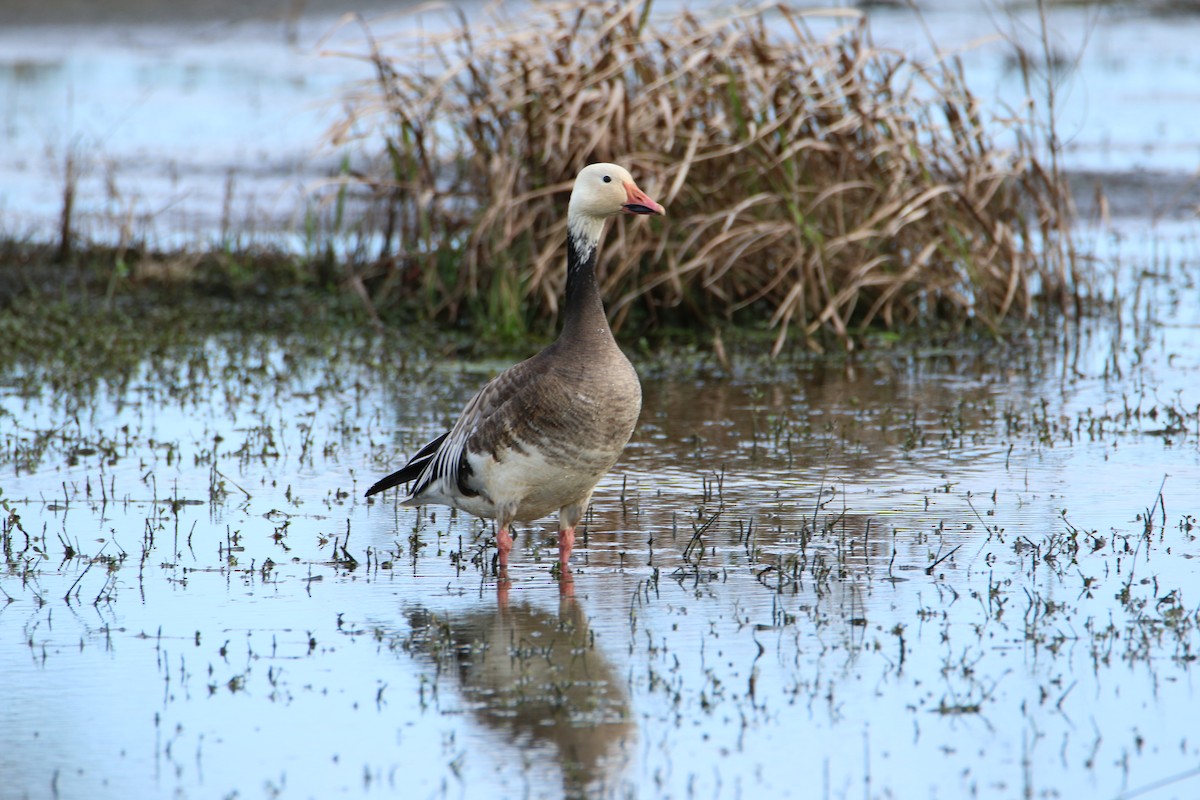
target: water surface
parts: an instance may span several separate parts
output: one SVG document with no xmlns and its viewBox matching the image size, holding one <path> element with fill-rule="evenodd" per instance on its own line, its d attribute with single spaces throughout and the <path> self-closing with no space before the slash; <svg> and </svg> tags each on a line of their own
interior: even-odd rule
<svg viewBox="0 0 1200 800">
<path fill-rule="evenodd" d="M 443 29 L 460 18 L 446 9 L 332 0 L 311 3 L 173 4 L 125 0 L 111 4 L 107 22 L 74 3 L 16 3 L 0 15 L 0 235 L 50 240 L 57 235 L 65 185 L 74 184 L 74 233 L 91 242 L 145 241 L 155 248 L 211 244 L 273 244 L 298 250 L 311 245 L 303 231 L 320 209 L 321 187 L 350 163 L 376 152 L 376 142 L 336 149 L 327 144 L 326 131 L 338 119 L 346 92 L 375 75 L 369 64 L 344 55 L 367 51 L 362 29 L 339 12 L 361 12 L 378 38 L 400 31 Z M 1016 64 L 1022 48 L 1034 64 L 1032 93 L 1041 120 L 1055 119 L 1065 167 L 1077 174 L 1080 200 L 1089 205 L 1097 184 L 1114 196 L 1108 209 L 1115 218 L 1195 220 L 1196 186 L 1192 177 L 1200 155 L 1194 15 L 1156 13 L 1145 4 L 1051 4 L 1048 41 L 1055 69 L 1049 76 L 1035 65 L 1045 62 L 1035 4 L 933 1 L 920 4 L 923 15 L 877 3 L 867 9 L 873 41 L 931 64 L 943 54 L 961 56 L 966 77 L 987 113 L 997 121 L 1025 111 L 1030 90 Z M 483 3 L 467 2 L 455 5 L 476 23 L 483 18 Z M 673 2 L 660 2 L 654 12 L 665 17 L 681 7 Z M 513 19 L 527 12 L 523 2 L 503 7 Z M 720 14 L 710 2 L 692 10 Z M 1055 92 L 1052 115 L 1047 86 Z"/>
<path fill-rule="evenodd" d="M 726 370 L 703 348 L 683 356 L 631 351 L 646 388 L 642 423 L 620 463 L 599 487 L 568 580 L 557 579 L 551 521 L 521 531 L 507 582 L 494 573 L 489 526 L 445 509 L 399 510 L 392 496 L 365 503 L 361 491 L 450 424 L 473 391 L 505 364 L 431 360 L 406 342 L 336 331 L 299 336 L 216 331 L 114 365 L 66 351 L 4 361 L 0 376 L 1 669 L 8 697 L 0 716 L 0 769 L 7 797 L 308 797 L 396 795 L 430 797 L 1193 797 L 1200 786 L 1194 719 L 1200 500 L 1200 390 L 1193 221 L 1173 190 L 1159 204 L 1131 203 L 1133 224 L 1097 240 L 1121 314 L 1115 322 L 1033 333 L 1028 340 L 915 348 L 879 342 L 871 355 L 821 358 L 799 352 L 773 363 L 750 353 Z M 225 26 L 42 27 L 1 33 L 0 101 L 7 110 L 0 149 L 3 227 L 19 233 L 54 230 L 65 154 L 81 154 L 80 220 L 98 237 L 116 232 L 132 210 L 151 238 L 221 237 L 225 219 L 249 218 L 288 237 L 309 184 L 338 167 L 314 142 L 352 65 L 316 56 L 316 41 L 333 19 L 311 17 L 294 29 L 260 20 Z M 1079 169 L 1172 171 L 1177 189 L 1195 161 L 1189 22 L 1068 8 L 1060 17 L 1093 34 L 1064 95 L 1068 164 Z M 945 46 L 988 34 L 987 19 L 930 3 L 926 19 Z M 921 32 L 894 12 L 877 11 L 879 42 L 924 47 Z M 968 50 L 968 68 L 1012 89 L 1003 47 Z"/>
<path fill-rule="evenodd" d="M 1075 329 L 1017 343 L 878 351 L 867 357 L 740 358 L 730 373 L 703 351 L 668 358 L 634 352 L 646 389 L 642 422 L 623 460 L 599 487 L 567 581 L 555 578 L 552 520 L 521 531 L 507 581 L 494 574 L 490 527 L 442 508 L 399 509 L 391 496 L 365 503 L 361 491 L 447 425 L 498 364 L 397 362 L 397 346 L 354 333 L 299 337 L 228 333 L 154 353 L 129 374 L 47 361 L 9 365 L 0 381 L 0 464 L 4 522 L 0 662 L 9 695 L 0 732 L 0 763 L 11 797 L 175 796 L 734 797 L 1120 796 L 1173 779 L 1144 797 L 1187 797 L 1197 785 L 1194 716 L 1200 500 L 1200 399 L 1191 278 L 1180 270 L 1132 286 L 1145 304 L 1136 324 Z"/>
</svg>

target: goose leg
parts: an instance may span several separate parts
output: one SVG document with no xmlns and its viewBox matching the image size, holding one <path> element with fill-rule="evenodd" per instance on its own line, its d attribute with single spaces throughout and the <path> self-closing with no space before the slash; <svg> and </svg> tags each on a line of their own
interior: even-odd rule
<svg viewBox="0 0 1200 800">
<path fill-rule="evenodd" d="M 573 526 L 559 531 L 558 541 L 559 561 L 564 571 L 569 570 L 568 564 L 573 547 L 575 538 L 575 531 Z"/>
<path fill-rule="evenodd" d="M 559 536 L 558 540 L 559 560 L 561 567 L 566 571 L 575 540 L 575 528 L 589 505 L 591 493 L 586 496 L 576 503 L 561 508 L 559 514 Z"/>
<path fill-rule="evenodd" d="M 508 530 L 508 525 L 499 526 L 496 536 L 496 540 L 498 551 L 498 565 L 501 570 L 507 569 L 508 565 L 508 558 L 513 546 L 513 539 Z"/>
<path fill-rule="evenodd" d="M 559 586 L 560 598 L 564 603 L 573 601 L 575 593 L 575 586 L 573 574 L 568 564 L 562 564 L 559 577 Z"/>
<path fill-rule="evenodd" d="M 496 541 L 498 552 L 498 568 L 502 571 L 507 571 L 509 555 L 513 547 L 513 538 L 510 532 L 518 507 L 516 503 L 507 503 L 499 507 L 496 519 L 497 530 Z"/>
</svg>

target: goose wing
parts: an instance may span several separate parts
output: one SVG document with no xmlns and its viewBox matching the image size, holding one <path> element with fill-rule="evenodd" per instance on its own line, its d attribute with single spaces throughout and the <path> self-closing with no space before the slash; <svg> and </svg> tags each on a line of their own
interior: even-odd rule
<svg viewBox="0 0 1200 800">
<path fill-rule="evenodd" d="M 514 429 L 521 425 L 527 404 L 519 399 L 528 391 L 534 379 L 536 357 L 510 367 L 488 382 L 468 403 L 451 430 L 428 443 L 398 471 L 378 481 L 365 494 L 369 496 L 404 483 L 418 482 L 410 495 L 414 498 L 434 486 L 436 493 L 455 492 L 470 496 L 479 495 L 481 487 L 473 486 L 470 466 L 465 459 L 468 450 L 494 449 L 498 441 L 511 441 Z"/>
<path fill-rule="evenodd" d="M 431 459 L 449 435 L 448 431 L 428 443 L 399 470 L 379 480 L 366 491 L 365 496 L 368 497 L 401 484 L 405 484 L 417 479 L 428 465 Z"/>
</svg>

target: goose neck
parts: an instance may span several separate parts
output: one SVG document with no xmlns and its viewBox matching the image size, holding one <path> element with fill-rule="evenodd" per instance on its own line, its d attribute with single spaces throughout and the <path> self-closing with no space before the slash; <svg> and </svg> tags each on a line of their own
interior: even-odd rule
<svg viewBox="0 0 1200 800">
<path fill-rule="evenodd" d="M 595 271 L 598 249 L 605 219 L 582 215 L 571 215 L 568 219 L 568 260 L 563 337 L 584 337 L 597 334 L 611 338 L 611 333 L 604 310 Z"/>
</svg>

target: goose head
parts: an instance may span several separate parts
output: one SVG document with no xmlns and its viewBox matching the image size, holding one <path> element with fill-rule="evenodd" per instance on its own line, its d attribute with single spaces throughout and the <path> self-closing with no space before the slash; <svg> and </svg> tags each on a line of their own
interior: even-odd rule
<svg viewBox="0 0 1200 800">
<path fill-rule="evenodd" d="M 586 166 L 576 177 L 569 203 L 568 214 L 572 217 L 584 216 L 602 220 L 620 214 L 665 215 L 664 208 L 639 189 L 628 171 L 619 165 L 607 163 L 599 163 Z"/>
</svg>

